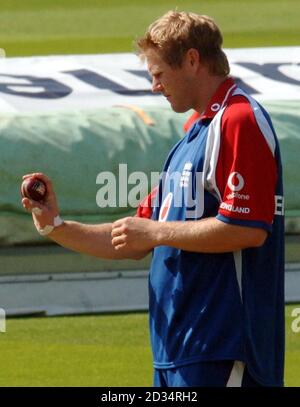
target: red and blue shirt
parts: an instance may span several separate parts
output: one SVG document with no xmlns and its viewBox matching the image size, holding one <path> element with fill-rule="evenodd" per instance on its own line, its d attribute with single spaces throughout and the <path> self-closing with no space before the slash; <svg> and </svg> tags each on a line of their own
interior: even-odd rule
<svg viewBox="0 0 300 407">
<path fill-rule="evenodd" d="M 154 249 L 149 279 L 150 313 L 150 329 L 155 368 L 171 368 L 202 361 L 223 360 L 240 360 L 245 362 L 253 378 L 262 384 L 280 386 L 283 382 L 284 341 L 284 210 L 280 154 L 278 142 L 270 119 L 266 111 L 229 78 L 223 82 L 202 115 L 196 113 L 187 124 L 187 134 L 172 149 L 166 161 L 151 218 L 158 221 L 194 221 L 209 217 L 215 217 L 224 223 L 266 229 L 268 236 L 263 246 L 230 253 L 195 253 L 161 245 Z M 141 207 L 139 215 L 143 216 Z M 150 216 L 149 210 L 145 216 Z"/>
</svg>

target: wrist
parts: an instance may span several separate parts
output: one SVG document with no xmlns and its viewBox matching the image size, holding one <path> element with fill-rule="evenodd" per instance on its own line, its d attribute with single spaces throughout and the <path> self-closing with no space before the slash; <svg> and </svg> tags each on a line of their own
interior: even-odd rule
<svg viewBox="0 0 300 407">
<path fill-rule="evenodd" d="M 50 234 L 51 234 L 58 228 L 62 225 L 64 224 L 64 222 L 59 215 L 58 215 L 54 217 L 53 220 L 52 224 L 49 225 L 49 224 L 46 225 L 42 228 L 37 227 L 37 231 L 38 231 L 40 235 L 45 236 L 49 236 L 50 238 Z"/>
<path fill-rule="evenodd" d="M 169 241 L 168 237 L 169 233 L 169 227 L 168 223 L 171 223 L 169 222 L 165 222 L 153 221 L 155 225 L 153 232 L 154 247 L 158 246 L 167 245 L 168 240 Z"/>
</svg>

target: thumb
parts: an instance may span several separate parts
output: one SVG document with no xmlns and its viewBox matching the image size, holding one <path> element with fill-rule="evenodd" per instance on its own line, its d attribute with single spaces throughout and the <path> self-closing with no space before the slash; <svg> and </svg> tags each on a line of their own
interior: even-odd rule
<svg viewBox="0 0 300 407">
<path fill-rule="evenodd" d="M 31 200 L 27 198 L 23 198 L 22 200 L 22 204 L 25 209 L 37 215 L 39 215 L 41 214 L 44 207 L 42 204 L 36 201 Z"/>
</svg>

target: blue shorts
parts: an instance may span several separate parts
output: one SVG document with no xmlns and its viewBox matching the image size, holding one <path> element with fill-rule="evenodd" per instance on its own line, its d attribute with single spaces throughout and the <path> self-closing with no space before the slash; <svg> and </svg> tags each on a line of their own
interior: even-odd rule
<svg viewBox="0 0 300 407">
<path fill-rule="evenodd" d="M 260 387 L 261 385 L 254 380 L 253 380 L 244 364 L 242 362 L 232 361 L 227 361 L 201 362 L 170 369 L 154 369 L 154 386 L 157 387 Z"/>
</svg>

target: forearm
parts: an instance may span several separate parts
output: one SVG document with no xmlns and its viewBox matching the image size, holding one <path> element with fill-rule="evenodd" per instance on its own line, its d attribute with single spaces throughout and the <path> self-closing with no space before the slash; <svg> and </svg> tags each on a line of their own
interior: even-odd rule
<svg viewBox="0 0 300 407">
<path fill-rule="evenodd" d="M 157 240 L 156 245 L 165 245 L 188 251 L 210 253 L 217 253 L 237 251 L 249 247 L 257 247 L 263 244 L 267 234 L 263 229 L 248 227 L 232 225 L 227 224 L 212 217 L 198 221 L 178 222 L 161 222 L 157 226 Z"/>
<path fill-rule="evenodd" d="M 65 221 L 64 224 L 54 229 L 48 236 L 52 240 L 64 247 L 74 251 L 93 256 L 105 259 L 123 259 L 127 258 L 138 259 L 144 257 L 147 253 L 129 250 L 127 247 L 121 250 L 116 250 L 111 242 L 111 232 L 112 228 L 110 223 L 94 225 L 89 225 L 71 221 Z"/>
<path fill-rule="evenodd" d="M 123 259 L 127 258 L 136 259 L 140 259 L 146 256 L 149 250 L 136 250 L 125 247 L 117 251 L 112 244 L 112 224 L 108 223 L 95 225 L 88 225 L 71 221 L 65 221 L 64 223 L 56 227 L 49 233 L 47 233 L 47 237 L 61 245 L 71 250 L 85 254 L 106 259 Z M 22 204 L 24 208 L 32 213 L 33 221 L 37 230 L 43 234 L 53 227 L 59 213 L 59 210 L 55 193 L 50 179 L 44 173 L 32 173 L 24 176 L 23 179 L 37 178 L 45 184 L 47 193 L 43 201 L 33 201 L 27 197 L 22 197 Z"/>
</svg>

